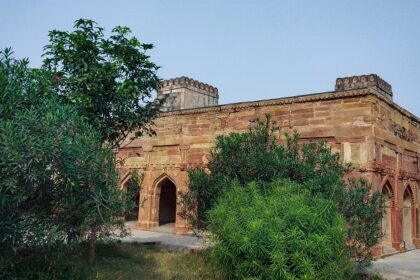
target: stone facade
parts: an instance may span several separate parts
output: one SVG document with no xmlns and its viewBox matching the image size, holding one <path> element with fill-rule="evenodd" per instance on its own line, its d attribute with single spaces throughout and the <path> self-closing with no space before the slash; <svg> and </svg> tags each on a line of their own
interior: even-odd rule
<svg viewBox="0 0 420 280">
<path fill-rule="evenodd" d="M 387 198 L 387 210 L 382 224 L 384 233 L 383 244 L 376 249 L 377 255 L 408 249 L 415 247 L 420 248 L 420 119 L 402 108 L 393 102 L 391 86 L 376 75 L 337 78 L 335 91 L 268 100 L 213 106 L 217 104 L 217 89 L 200 83 L 198 88 L 206 93 L 207 101 L 197 101 L 198 91 L 190 91 L 191 84 L 186 84 L 180 81 L 192 81 L 195 88 L 199 83 L 187 78 L 180 78 L 163 82 L 161 94 L 172 94 L 177 91 L 177 105 L 166 107 L 167 112 L 162 113 L 155 121 L 156 137 L 145 138 L 124 142 L 117 155 L 124 160 L 124 165 L 120 166 L 122 190 L 130 178 L 130 171 L 135 171 L 144 175 L 140 197 L 143 204 L 139 211 L 138 228 L 150 228 L 166 222 L 175 222 L 175 233 L 184 233 L 188 231 L 186 222 L 174 214 L 171 221 L 166 212 L 177 212 L 178 205 L 172 203 L 168 209 L 168 196 L 175 200 L 178 192 L 187 190 L 187 169 L 198 164 L 203 165 L 208 162 L 211 148 L 217 135 L 246 131 L 256 118 L 262 118 L 268 112 L 280 127 L 279 141 L 285 141 L 283 132 L 296 129 L 304 141 L 324 139 L 331 145 L 332 149 L 340 154 L 343 161 L 352 162 L 356 168 L 352 175 L 365 177 L 372 183 L 375 189 L 383 192 Z M 165 217 L 164 222 L 160 216 Z"/>
</svg>

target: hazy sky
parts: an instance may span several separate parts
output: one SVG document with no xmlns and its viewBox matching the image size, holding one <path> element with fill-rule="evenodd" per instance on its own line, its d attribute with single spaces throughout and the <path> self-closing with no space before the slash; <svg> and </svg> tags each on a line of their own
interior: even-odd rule
<svg viewBox="0 0 420 280">
<path fill-rule="evenodd" d="M 33 66 L 40 66 L 42 48 L 48 41 L 48 31 L 54 29 L 71 30 L 74 20 L 82 17 L 93 19 L 108 30 L 117 25 L 124 25 L 131 28 L 135 36 L 145 43 L 153 43 L 156 48 L 150 52 L 153 61 L 162 67 L 159 72 L 161 78 L 171 78 L 184 75 L 218 87 L 221 104 L 281 97 L 333 90 L 336 77 L 376 73 L 393 86 L 394 101 L 416 115 L 420 117 L 420 1 L 385 0 L 287 1 L 240 1 L 226 0 L 156 1 L 54 0 L 0 0 L 0 47 L 13 46 L 17 57 L 29 57 Z"/>
</svg>

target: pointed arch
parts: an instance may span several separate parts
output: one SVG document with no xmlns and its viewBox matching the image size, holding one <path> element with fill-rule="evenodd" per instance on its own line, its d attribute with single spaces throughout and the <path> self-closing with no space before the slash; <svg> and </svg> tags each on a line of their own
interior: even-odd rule
<svg viewBox="0 0 420 280">
<path fill-rule="evenodd" d="M 416 202 L 415 195 L 415 193 L 410 183 L 408 181 L 407 183 L 403 185 L 405 186 L 403 194 L 404 194 L 403 199 L 403 201 L 405 197 L 410 198 L 410 206 L 414 207 Z"/>
<path fill-rule="evenodd" d="M 119 185 L 119 189 L 122 190 L 123 190 L 127 182 L 131 179 L 132 175 L 132 171 L 130 170 L 128 171 L 121 177 Z"/>
<path fill-rule="evenodd" d="M 411 196 L 413 201 L 412 202 L 415 207 L 416 204 L 418 199 L 417 197 L 417 193 L 418 191 L 416 181 L 412 179 L 408 179 L 408 180 L 404 182 L 404 194 L 408 189 L 408 191 Z"/>
<path fill-rule="evenodd" d="M 388 174 L 384 179 L 381 184 L 380 190 L 385 196 L 386 203 L 387 202 L 389 202 L 389 207 L 395 207 L 395 195 L 394 188 L 389 179 Z"/>
<path fill-rule="evenodd" d="M 153 186 L 154 208 L 154 217 L 153 219 L 159 226 L 165 224 L 172 224 L 176 223 L 177 215 L 177 187 L 176 182 L 173 177 L 168 174 L 164 172 L 154 181 Z"/>
<path fill-rule="evenodd" d="M 132 202 L 133 207 L 129 212 L 125 213 L 125 221 L 140 221 L 140 208 L 141 202 L 140 204 L 141 196 L 141 190 L 139 182 L 135 186 L 133 183 L 132 188 L 129 188 L 129 185 L 131 185 L 133 176 L 133 170 L 128 170 L 122 177 L 120 181 L 119 187 L 120 191 L 125 192 L 126 192 L 126 199 L 127 199 Z"/>
<path fill-rule="evenodd" d="M 380 190 L 384 196 L 385 200 L 385 207 L 384 212 L 381 223 L 381 228 L 383 236 L 382 239 L 383 244 L 387 246 L 391 246 L 392 242 L 392 217 L 391 213 L 393 208 L 395 208 L 395 193 L 392 185 L 389 180 L 389 176 L 386 176 L 382 181 L 381 185 Z"/>
<path fill-rule="evenodd" d="M 176 182 L 173 177 L 168 174 L 169 173 L 164 172 L 155 179 L 153 183 L 153 192 L 155 195 L 159 195 L 161 190 L 160 189 L 160 184 L 166 179 L 172 182 L 175 186 L 177 185 Z"/>
<path fill-rule="evenodd" d="M 416 224 L 415 220 L 416 216 L 415 202 L 415 198 L 413 190 L 409 183 L 407 183 L 403 193 L 402 217 L 402 234 L 406 249 L 410 249 L 413 248 L 413 239 L 415 236 L 415 228 Z"/>
<path fill-rule="evenodd" d="M 419 184 L 418 184 L 417 180 L 413 179 L 414 178 L 410 178 L 404 182 L 404 194 L 407 189 L 412 198 L 411 202 L 412 206 L 411 205 L 412 217 L 412 226 L 413 228 L 412 237 L 417 239 L 420 240 L 420 210 L 419 206 L 420 196 Z M 408 204 L 406 200 L 406 205 Z"/>
</svg>

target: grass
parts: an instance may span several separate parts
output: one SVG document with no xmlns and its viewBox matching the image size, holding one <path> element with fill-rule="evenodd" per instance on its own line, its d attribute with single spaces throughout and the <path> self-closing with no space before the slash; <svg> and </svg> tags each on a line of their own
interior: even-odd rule
<svg viewBox="0 0 420 280">
<path fill-rule="evenodd" d="M 193 252 L 166 250 L 154 245 L 145 245 L 133 243 L 113 243 L 99 245 L 97 249 L 97 260 L 95 265 L 88 265 L 85 259 L 78 257 L 78 259 L 68 259 L 73 263 L 74 272 L 83 274 L 88 279 L 116 280 L 121 279 L 169 279 L 173 280 L 178 279 L 222 279 L 219 271 L 212 263 L 209 258 L 207 252 L 203 251 L 199 252 Z"/>
<path fill-rule="evenodd" d="M 98 244 L 97 249 L 97 260 L 95 264 L 91 265 L 87 263 L 87 258 L 81 255 L 79 250 L 70 250 L 57 248 L 53 250 L 55 255 L 45 259 L 42 257 L 46 253 L 42 251 L 25 252 L 26 258 L 21 259 L 19 264 L 15 266 L 16 271 L 12 273 L 6 279 L 49 279 L 83 280 L 87 279 L 110 280 L 128 279 L 167 280 L 181 280 L 210 279 L 219 280 L 223 279 L 221 272 L 209 257 L 208 251 L 195 251 L 193 252 L 168 250 L 156 245 L 147 245 L 136 243 L 109 243 L 105 244 Z M 378 275 L 361 275 L 354 275 L 353 280 L 382 280 L 383 278 Z"/>
<path fill-rule="evenodd" d="M 147 245 L 132 243 L 114 243 L 110 244 L 101 244 L 98 248 L 97 252 L 98 256 L 95 266 L 89 266 L 83 258 L 82 268 L 87 270 L 87 275 L 93 279 L 113 280 L 124 279 L 166 279 L 175 280 L 186 279 L 190 280 L 199 279 L 223 279 L 220 272 L 209 258 L 207 251 L 190 252 L 184 251 L 171 251 L 163 249 L 155 245 Z M 378 275 L 367 275 L 363 277 L 356 277 L 356 279 L 375 280 L 382 280 L 383 278 Z"/>
</svg>

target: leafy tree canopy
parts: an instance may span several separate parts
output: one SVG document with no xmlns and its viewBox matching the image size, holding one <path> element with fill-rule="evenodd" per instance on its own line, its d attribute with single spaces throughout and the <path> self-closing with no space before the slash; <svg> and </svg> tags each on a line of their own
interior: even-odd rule
<svg viewBox="0 0 420 280">
<path fill-rule="evenodd" d="M 54 73 L 56 84 L 55 90 L 70 103 L 75 105 L 81 115 L 85 117 L 89 123 L 99 131 L 103 142 L 109 142 L 116 148 L 127 136 L 131 131 L 136 130 L 135 136 L 139 136 L 144 133 L 153 133 L 150 127 L 151 122 L 158 112 L 159 106 L 157 102 L 150 99 L 153 91 L 157 88 L 160 81 L 156 73 L 158 67 L 148 58 L 147 51 L 153 48 L 152 44 L 141 43 L 136 37 L 130 37 L 130 28 L 118 26 L 113 29 L 109 38 L 105 36 L 104 29 L 98 26 L 93 20 L 80 19 L 75 22 L 74 30 L 70 32 L 54 30 L 49 33 L 50 43 L 44 47 L 44 67 Z"/>
<path fill-rule="evenodd" d="M 51 85 L 50 80 L 52 74 L 41 69 L 30 69 L 28 59 L 22 59 L 20 60 L 13 57 L 13 52 L 11 48 L 6 48 L 0 51 L 0 120 L 11 119 L 22 111 L 29 109 L 40 103 L 51 95 L 50 89 Z"/>
<path fill-rule="evenodd" d="M 92 237 L 90 247 L 94 253 L 96 239 L 109 237 L 119 232 L 123 235 L 127 232 L 121 219 L 131 206 L 124 192 L 117 190 L 118 174 L 115 168 L 116 164 L 110 141 L 105 141 L 102 133 L 91 124 L 87 115 L 82 114 L 79 106 L 60 95 L 56 94 L 57 87 L 61 87 L 54 78 L 56 74 L 45 69 L 29 69 L 27 59 L 20 60 L 13 58 L 13 53 L 10 48 L 0 51 L 0 213 L 0 257 L 0 278 L 7 278 L 16 273 L 23 255 L 29 254 L 34 248 L 45 248 L 62 244 L 70 245 L 85 241 L 87 236 Z M 49 259 L 40 255 L 40 261 Z M 26 271 L 31 275 L 35 271 Z"/>
</svg>

